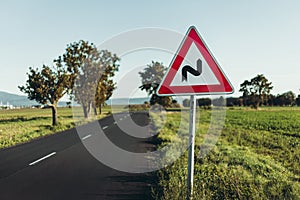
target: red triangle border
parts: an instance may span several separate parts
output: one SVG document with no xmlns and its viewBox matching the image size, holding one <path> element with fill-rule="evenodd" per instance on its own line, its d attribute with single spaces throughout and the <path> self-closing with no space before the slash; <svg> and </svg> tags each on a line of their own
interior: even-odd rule
<svg viewBox="0 0 300 200">
<path fill-rule="evenodd" d="M 188 29 L 187 33 L 180 46 L 172 61 L 170 66 L 157 91 L 157 95 L 163 96 L 176 95 L 210 94 L 224 94 L 233 93 L 234 89 L 215 59 L 212 54 L 209 50 L 204 41 L 194 26 L 193 26 Z M 196 46 L 208 64 L 215 76 L 218 80 L 220 84 L 216 85 L 203 85 L 181 86 L 170 86 L 187 53 L 193 42 Z"/>
</svg>

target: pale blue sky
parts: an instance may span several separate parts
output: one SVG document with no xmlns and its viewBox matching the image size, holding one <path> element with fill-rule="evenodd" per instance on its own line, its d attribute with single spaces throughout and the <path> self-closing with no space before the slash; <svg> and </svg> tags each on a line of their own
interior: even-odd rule
<svg viewBox="0 0 300 200">
<path fill-rule="evenodd" d="M 67 44 L 82 39 L 92 42 L 97 45 L 117 34 L 134 29 L 149 27 L 156 27 L 168 29 L 184 34 L 190 25 L 195 25 L 204 38 L 234 86 L 236 91 L 232 96 L 239 96 L 239 84 L 245 80 L 262 73 L 273 82 L 274 87 L 273 94 L 277 94 L 290 90 L 298 94 L 300 86 L 299 76 L 300 72 L 299 60 L 300 54 L 300 1 L 296 0 L 281 1 L 277 0 L 260 0 L 244 1 L 238 0 L 182 1 L 76 1 L 0 1 L 0 22 L 1 26 L 0 35 L 0 64 L 1 68 L 0 79 L 0 90 L 20 94 L 17 86 L 25 83 L 26 79 L 25 75 L 30 66 L 40 66 L 44 64 L 51 64 L 52 60 L 63 53 Z M 167 55 L 162 58 L 153 56 L 154 60 L 161 59 L 167 67 L 173 56 Z M 127 58 L 126 65 L 121 62 L 120 75 L 130 63 Z M 145 60 L 145 64 L 152 61 Z"/>
</svg>

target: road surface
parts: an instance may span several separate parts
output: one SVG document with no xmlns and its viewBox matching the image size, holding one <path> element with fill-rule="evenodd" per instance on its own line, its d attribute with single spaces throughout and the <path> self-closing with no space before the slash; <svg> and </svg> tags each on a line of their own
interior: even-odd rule
<svg viewBox="0 0 300 200">
<path fill-rule="evenodd" d="M 94 158 L 86 149 L 82 143 L 82 140 L 93 140 L 96 134 L 102 134 L 96 132 L 92 133 L 88 132 L 81 136 L 77 134 L 76 129 L 71 129 L 60 133 L 35 140 L 29 143 L 6 149 L 0 151 L 0 200 L 28 199 L 32 200 L 51 199 L 70 199 L 74 200 L 79 199 L 90 200 L 101 199 L 151 199 L 151 184 L 155 184 L 153 173 L 131 173 L 121 172 L 111 168 L 103 164 Z M 152 138 L 142 139 L 138 139 L 123 133 L 118 124 L 122 119 L 123 123 L 131 119 L 141 126 L 147 125 L 149 120 L 146 113 L 121 113 L 114 116 L 110 116 L 100 120 L 99 123 L 104 130 L 106 136 L 118 146 L 133 152 L 147 152 L 155 147 L 149 142 Z"/>
</svg>

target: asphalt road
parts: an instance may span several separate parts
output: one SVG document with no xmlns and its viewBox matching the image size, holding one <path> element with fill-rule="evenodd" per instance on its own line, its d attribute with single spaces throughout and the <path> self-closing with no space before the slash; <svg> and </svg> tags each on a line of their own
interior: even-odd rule
<svg viewBox="0 0 300 200">
<path fill-rule="evenodd" d="M 32 200 L 39 199 L 70 199 L 74 200 L 79 199 L 147 199 L 151 199 L 150 185 L 155 183 L 153 173 L 132 173 L 122 172 L 111 168 L 103 164 L 93 157 L 87 150 L 81 141 L 92 141 L 97 134 L 104 134 L 97 132 L 88 132 L 79 136 L 74 128 L 60 133 L 35 140 L 29 143 L 6 149 L 0 151 L 0 200 L 28 199 Z M 131 119 L 137 124 L 141 126 L 146 126 L 149 120 L 146 113 L 122 113 L 114 116 L 106 117 L 98 122 L 103 129 L 105 135 L 115 144 L 121 148 L 134 152 L 146 152 L 155 148 L 151 143 L 151 138 L 139 139 L 126 134 L 119 128 L 118 123 L 129 123 Z"/>
</svg>

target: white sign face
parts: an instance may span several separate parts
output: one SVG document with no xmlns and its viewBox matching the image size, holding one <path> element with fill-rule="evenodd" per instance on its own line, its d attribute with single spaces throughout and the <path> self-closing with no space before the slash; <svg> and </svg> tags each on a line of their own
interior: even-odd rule
<svg viewBox="0 0 300 200">
<path fill-rule="evenodd" d="M 212 71 L 196 46 L 194 42 L 193 42 L 187 53 L 174 78 L 170 85 L 171 86 L 183 86 L 202 85 L 216 85 L 220 84 L 216 77 Z M 189 66 L 196 70 L 197 70 L 197 60 L 200 59 L 202 63 L 202 71 L 200 76 L 195 76 L 191 73 L 187 73 L 186 81 L 182 81 L 182 71 L 184 66 Z"/>
</svg>

